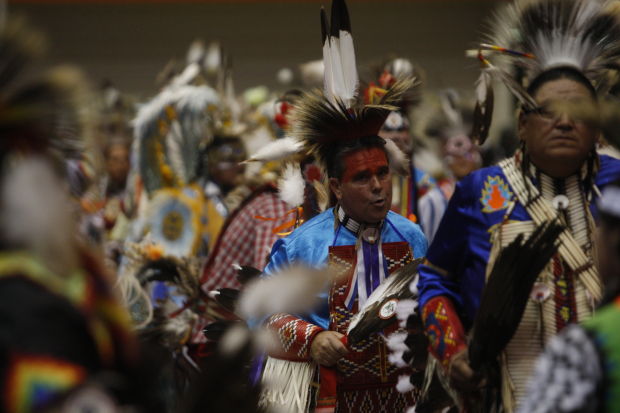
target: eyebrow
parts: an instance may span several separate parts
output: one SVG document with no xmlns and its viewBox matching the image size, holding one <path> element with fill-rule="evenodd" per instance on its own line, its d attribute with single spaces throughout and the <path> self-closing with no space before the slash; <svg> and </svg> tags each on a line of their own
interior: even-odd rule
<svg viewBox="0 0 620 413">
<path fill-rule="evenodd" d="M 366 178 L 365 177 L 373 174 L 373 172 L 369 169 L 365 169 L 361 171 L 360 171 L 354 175 L 352 179 L 354 180 L 362 178 Z M 389 171 L 389 166 L 387 165 L 382 165 L 376 170 L 375 174 L 381 174 Z"/>
<path fill-rule="evenodd" d="M 365 177 L 371 174 L 370 170 L 369 169 L 365 169 L 355 174 L 352 179 L 355 180 L 357 180 Z"/>
</svg>

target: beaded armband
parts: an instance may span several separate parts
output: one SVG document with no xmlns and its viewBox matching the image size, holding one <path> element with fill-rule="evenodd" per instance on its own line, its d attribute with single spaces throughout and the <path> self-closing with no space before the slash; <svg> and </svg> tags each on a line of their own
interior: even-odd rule
<svg viewBox="0 0 620 413">
<path fill-rule="evenodd" d="M 459 318 L 450 299 L 443 296 L 438 296 L 427 302 L 422 311 L 422 318 L 424 325 L 425 332 L 429 341 L 429 350 L 432 355 L 439 360 L 445 368 L 453 356 L 458 353 L 467 348 L 465 333 Z"/>
</svg>

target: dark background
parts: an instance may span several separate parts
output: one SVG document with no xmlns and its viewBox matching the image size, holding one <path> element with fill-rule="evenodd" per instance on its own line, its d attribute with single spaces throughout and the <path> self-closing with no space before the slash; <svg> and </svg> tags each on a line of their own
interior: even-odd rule
<svg viewBox="0 0 620 413">
<path fill-rule="evenodd" d="M 50 46 L 46 60 L 38 68 L 61 62 L 75 63 L 83 68 L 95 83 L 109 77 L 122 91 L 147 96 L 155 92 L 154 79 L 172 57 L 182 60 L 192 39 L 219 40 L 232 56 L 237 91 L 260 84 L 275 87 L 277 70 L 321 57 L 319 10 L 321 5 L 329 6 L 329 1 L 196 1 L 192 2 L 78 1 L 21 1 L 9 2 L 9 12 L 26 16 L 49 36 Z M 359 65 L 371 64 L 390 51 L 410 58 L 425 69 L 427 90 L 452 86 L 471 91 L 478 72 L 478 62 L 464 57 L 465 49 L 472 47 L 479 38 L 484 20 L 499 1 L 432 0 L 402 1 L 360 1 L 348 0 Z"/>
</svg>

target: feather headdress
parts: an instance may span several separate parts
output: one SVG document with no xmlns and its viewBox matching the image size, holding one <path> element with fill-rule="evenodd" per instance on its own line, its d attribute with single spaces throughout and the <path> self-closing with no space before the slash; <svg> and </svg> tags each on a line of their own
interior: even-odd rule
<svg viewBox="0 0 620 413">
<path fill-rule="evenodd" d="M 610 70 L 618 70 L 617 61 L 620 57 L 620 23 L 617 10 L 612 0 L 523 0 L 506 6 L 497 12 L 487 34 L 475 54 L 482 63 L 483 71 L 477 83 L 477 90 L 476 123 L 474 133 L 481 143 L 486 139 L 492 110 L 492 96 L 491 83 L 493 78 L 500 80 L 517 98 L 524 107 L 533 109 L 536 103 L 526 90 L 527 84 L 544 72 L 558 67 L 570 67 L 581 73 L 602 93 L 606 93 L 609 86 L 605 80 Z M 514 78 L 512 70 L 519 67 L 525 75 L 521 81 Z"/>
<path fill-rule="evenodd" d="M 138 150 L 138 166 L 147 191 L 152 192 L 163 187 L 180 187 L 191 183 L 195 180 L 199 161 L 199 147 L 205 144 L 212 133 L 213 123 L 213 113 L 220 101 L 216 92 L 208 86 L 180 86 L 167 88 L 140 109 L 134 122 L 134 133 Z"/>
<path fill-rule="evenodd" d="M 324 163 L 331 152 L 338 146 L 366 137 L 377 136 L 380 129 L 390 112 L 398 109 L 397 105 L 404 93 L 413 86 L 414 79 L 408 78 L 397 81 L 386 93 L 377 105 L 356 105 L 349 107 L 340 98 L 333 103 L 324 92 L 316 91 L 308 93 L 297 103 L 293 117 L 292 136 L 303 143 L 304 149 L 307 153 L 314 155 Z"/>
<path fill-rule="evenodd" d="M 357 93 L 359 85 L 350 20 L 345 0 L 333 0 L 331 11 L 331 26 L 323 8 L 321 11 L 321 20 L 324 70 L 324 90 L 309 92 L 296 101 L 292 119 L 291 136 L 302 144 L 302 151 L 315 156 L 323 164 L 338 146 L 347 144 L 366 137 L 376 136 L 390 112 L 398 109 L 398 105 L 402 97 L 414 84 L 414 78 L 404 77 L 397 81 L 384 95 L 377 104 L 363 105 Z M 390 159 L 400 159 L 398 155 L 393 154 Z"/>
</svg>

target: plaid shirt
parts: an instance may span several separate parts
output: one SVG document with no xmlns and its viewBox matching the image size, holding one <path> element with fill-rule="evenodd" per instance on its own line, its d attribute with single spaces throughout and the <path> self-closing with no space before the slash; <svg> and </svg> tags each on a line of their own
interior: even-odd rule
<svg viewBox="0 0 620 413">
<path fill-rule="evenodd" d="M 272 246 L 279 237 L 273 230 L 291 218 L 293 215 L 285 215 L 291 208 L 279 198 L 275 191 L 265 190 L 257 193 L 229 217 L 219 237 L 216 245 L 205 266 L 201 281 L 203 291 L 207 292 L 217 288 L 241 288 L 236 278 L 237 271 L 233 268 L 233 264 L 248 265 L 262 270 L 267 262 Z M 256 219 L 256 216 L 268 218 L 278 218 L 273 221 Z"/>
</svg>

